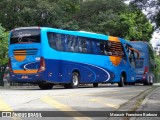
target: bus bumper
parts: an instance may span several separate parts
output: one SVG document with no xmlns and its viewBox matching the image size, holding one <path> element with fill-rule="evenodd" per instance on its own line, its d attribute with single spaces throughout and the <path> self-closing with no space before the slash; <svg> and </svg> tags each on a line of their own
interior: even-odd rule
<svg viewBox="0 0 160 120">
<path fill-rule="evenodd" d="M 142 74 L 140 75 L 136 75 L 136 83 L 143 83 L 147 81 L 148 75 L 144 75 Z"/>
<path fill-rule="evenodd" d="M 10 77 L 10 81 L 21 83 L 35 83 L 35 84 L 40 82 L 44 82 L 48 79 L 45 77 L 44 76 L 46 75 L 40 74 L 30 74 L 26 75 L 25 73 L 25 75 L 21 74 L 11 74 Z"/>
</svg>

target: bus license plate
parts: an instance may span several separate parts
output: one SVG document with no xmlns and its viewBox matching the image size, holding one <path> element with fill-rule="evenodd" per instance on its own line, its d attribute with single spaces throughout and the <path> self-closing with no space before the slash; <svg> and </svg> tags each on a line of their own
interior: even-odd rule
<svg viewBox="0 0 160 120">
<path fill-rule="evenodd" d="M 29 77 L 27 76 L 22 76 L 22 79 L 27 79 Z"/>
</svg>

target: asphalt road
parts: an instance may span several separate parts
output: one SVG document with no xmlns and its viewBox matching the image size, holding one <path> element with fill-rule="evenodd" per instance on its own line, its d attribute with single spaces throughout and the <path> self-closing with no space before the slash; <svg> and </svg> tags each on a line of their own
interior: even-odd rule
<svg viewBox="0 0 160 120">
<path fill-rule="evenodd" d="M 106 111 L 104 112 L 111 111 L 116 111 L 121 106 L 133 98 L 137 96 L 146 90 L 151 88 L 151 86 L 147 86 L 139 85 L 133 86 L 117 87 L 117 85 L 110 85 L 102 84 L 104 85 L 99 85 L 98 89 L 91 86 L 93 85 L 89 85 L 81 86 L 76 89 L 65 89 L 61 86 L 56 86 L 52 88 L 54 89 L 48 90 L 41 90 L 36 86 L 28 87 L 22 86 L 24 87 L 12 87 L 0 88 L 0 111 L 30 111 L 43 112 L 45 117 L 49 114 L 49 115 L 54 116 L 54 113 L 47 112 L 44 113 L 44 111 L 60 111 L 59 113 L 55 113 L 56 114 L 60 114 L 60 116 L 56 116 L 51 118 L 50 116 L 46 117 L 40 118 L 26 118 L 14 117 L 10 118 L 6 117 L 0 118 L 2 120 L 44 120 L 63 119 L 67 120 L 74 119 L 72 120 L 79 119 L 84 120 L 88 119 L 89 120 L 94 119 L 101 120 L 106 120 L 106 117 L 102 117 L 100 118 L 96 116 L 95 111 Z M 80 117 L 86 114 L 80 111 L 94 111 L 93 113 L 93 117 Z M 71 117 L 67 117 L 63 118 L 63 114 Z M 73 112 L 68 112 L 68 111 L 72 111 Z"/>
</svg>

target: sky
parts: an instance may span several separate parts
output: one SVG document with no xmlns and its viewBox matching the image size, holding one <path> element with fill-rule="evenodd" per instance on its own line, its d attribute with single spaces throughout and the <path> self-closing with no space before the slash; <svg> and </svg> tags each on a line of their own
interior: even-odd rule
<svg viewBox="0 0 160 120">
<path fill-rule="evenodd" d="M 152 36 L 152 38 L 150 42 L 154 48 L 156 45 L 160 45 L 160 30 L 159 32 L 155 31 Z"/>
</svg>

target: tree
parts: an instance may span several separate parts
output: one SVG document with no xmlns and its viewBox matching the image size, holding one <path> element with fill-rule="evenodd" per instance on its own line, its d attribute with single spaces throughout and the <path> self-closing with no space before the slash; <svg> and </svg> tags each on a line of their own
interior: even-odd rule
<svg viewBox="0 0 160 120">
<path fill-rule="evenodd" d="M 79 10 L 73 17 L 78 23 L 80 29 L 82 30 L 86 30 L 88 31 L 101 33 L 120 37 L 125 38 L 129 40 L 138 40 L 149 41 L 151 37 L 153 30 L 153 28 L 151 24 L 144 14 L 143 15 L 142 11 L 135 6 L 133 5 L 127 5 L 121 0 L 106 0 L 108 1 L 103 0 L 95 1 L 97 0 L 93 0 L 91 1 L 85 2 L 81 5 Z"/>
<path fill-rule="evenodd" d="M 147 11 L 147 15 L 153 24 L 154 22 L 155 24 L 155 28 L 159 28 L 160 26 L 160 0 L 132 0 L 132 4 L 134 4 L 140 8 L 140 9 L 145 10 Z"/>
<path fill-rule="evenodd" d="M 10 30 L 16 27 L 27 26 L 42 26 L 59 28 L 64 29 L 77 30 L 81 30 L 105 34 L 125 38 L 129 40 L 135 39 L 138 40 L 142 40 L 149 41 L 152 33 L 152 29 L 151 25 L 141 11 L 135 7 L 129 6 L 124 3 L 123 0 L 66 0 L 33 0 L 35 1 L 27 0 L 28 1 L 20 0 L 1 0 L 0 5 L 0 20 L 6 29 Z"/>
<path fill-rule="evenodd" d="M 8 31 L 16 27 L 27 26 L 46 26 L 60 28 L 69 28 L 73 26 L 76 26 L 72 28 L 76 28 L 77 27 L 75 24 L 74 20 L 70 21 L 71 15 L 75 13 L 74 12 L 80 6 L 78 6 L 80 2 L 77 2 L 73 0 L 64 0 L 66 1 L 58 0 L 33 0 L 35 1 L 29 0 L 26 1 L 22 0 L 1 0 L 0 5 L 0 21 Z"/>
<path fill-rule="evenodd" d="M 127 6 L 121 1 L 123 0 L 97 0 L 91 0 L 93 1 L 88 1 L 82 2 L 79 11 L 75 14 L 73 15 L 73 19 L 75 19 L 78 23 L 79 26 L 81 30 L 84 30 L 94 32 L 102 33 L 112 35 L 116 35 L 116 32 L 119 31 L 119 26 L 117 21 L 119 18 L 119 14 L 122 12 L 124 12 Z"/>
<path fill-rule="evenodd" d="M 149 21 L 143 13 L 138 9 L 135 8 L 131 10 L 126 11 L 128 12 L 122 13 L 121 12 L 120 19 L 121 19 L 119 23 L 121 24 L 122 28 L 126 30 L 126 31 L 124 38 L 125 38 L 132 41 L 134 40 L 141 41 L 145 41 L 149 42 L 152 34 L 153 32 L 153 27 Z"/>
<path fill-rule="evenodd" d="M 3 65 L 7 63 L 8 61 L 7 54 L 8 56 L 8 34 L 9 36 L 8 32 L 5 31 L 5 30 L 1 25 L 0 23 L 0 61 L 1 61 L 0 65 Z"/>
</svg>

